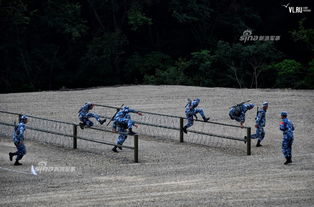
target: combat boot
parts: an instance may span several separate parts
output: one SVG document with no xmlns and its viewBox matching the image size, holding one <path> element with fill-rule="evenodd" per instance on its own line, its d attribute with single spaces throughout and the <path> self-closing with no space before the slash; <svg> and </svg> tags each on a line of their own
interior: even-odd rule
<svg viewBox="0 0 314 207">
<path fill-rule="evenodd" d="M 132 128 L 129 128 L 129 130 L 128 134 L 131 135 L 135 135 L 136 133 L 132 131 Z"/>
<path fill-rule="evenodd" d="M 118 153 L 117 148 L 117 146 L 114 146 L 112 149 L 112 151 Z"/>
<path fill-rule="evenodd" d="M 122 150 L 122 147 L 120 146 L 118 146 L 118 149 Z"/>
<path fill-rule="evenodd" d="M 15 166 L 22 165 L 22 163 L 19 163 L 19 161 L 17 159 L 14 164 Z"/>
<path fill-rule="evenodd" d="M 290 155 L 288 158 L 288 163 L 292 163 L 292 157 Z"/>
<path fill-rule="evenodd" d="M 182 129 L 183 132 L 187 134 L 187 127 L 185 125 Z"/>
<path fill-rule="evenodd" d="M 256 146 L 257 147 L 261 147 L 262 145 L 261 146 L 261 142 L 262 141 L 258 140 Z"/>
<path fill-rule="evenodd" d="M 10 161 L 14 160 L 13 159 L 13 155 L 14 157 L 15 153 L 11 153 L 10 151 L 9 156 Z"/>
<path fill-rule="evenodd" d="M 107 119 L 102 119 L 104 120 L 100 120 L 99 122 L 102 126 L 104 122 L 105 124 L 106 120 Z"/>
<path fill-rule="evenodd" d="M 84 124 L 80 122 L 79 125 L 82 130 L 83 130 L 85 125 Z"/>
<path fill-rule="evenodd" d="M 204 122 L 207 122 L 210 118 L 209 117 L 207 118 L 205 117 L 203 118 Z"/>
<path fill-rule="evenodd" d="M 290 163 L 289 161 L 289 157 L 286 157 L 286 162 L 283 164 L 286 165 Z"/>
</svg>

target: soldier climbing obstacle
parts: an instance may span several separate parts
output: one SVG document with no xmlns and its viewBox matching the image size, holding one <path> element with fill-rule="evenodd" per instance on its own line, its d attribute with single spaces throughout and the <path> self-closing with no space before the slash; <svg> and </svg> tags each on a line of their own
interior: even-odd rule
<svg viewBox="0 0 314 207">
<path fill-rule="evenodd" d="M 285 165 L 292 163 L 292 144 L 294 139 L 294 135 L 293 133 L 294 129 L 295 129 L 293 124 L 287 117 L 287 112 L 281 112 L 281 117 L 282 121 L 280 123 L 280 130 L 283 131 L 282 150 L 282 152 L 286 159 Z"/>
<path fill-rule="evenodd" d="M 121 145 L 119 146 L 114 146 L 112 149 L 113 152 L 117 152 L 118 153 L 117 149 L 118 147 L 121 151 L 122 150 L 122 146 L 126 139 L 127 139 L 127 136 L 128 122 L 126 121 L 122 122 L 114 122 L 113 129 L 113 131 L 116 131 L 116 128 L 118 128 L 119 135 L 116 142 L 117 145 Z M 126 114 L 125 117 L 125 119 L 131 120 L 131 118 L 129 114 Z M 133 121 L 131 123 L 132 125 L 137 127 Z"/>
<path fill-rule="evenodd" d="M 189 98 L 185 110 L 186 117 L 188 121 L 188 122 L 182 129 L 184 133 L 187 133 L 187 128 L 191 127 L 192 126 L 194 122 L 193 117 L 195 116 L 197 120 L 197 113 L 200 113 L 205 123 L 206 122 L 211 118 L 206 118 L 203 110 L 198 108 L 196 108 L 199 104 L 200 103 L 200 99 L 196 98 L 198 99 L 196 99 L 192 101 Z"/>
<path fill-rule="evenodd" d="M 85 104 L 84 104 L 79 111 L 79 115 L 78 116 L 81 122 L 79 124 L 80 128 L 82 129 L 90 127 L 94 125 L 94 123 L 93 122 L 88 119 L 92 117 L 95 118 L 101 125 L 107 120 L 105 119 L 101 120 L 99 115 L 97 114 L 89 113 L 89 111 L 93 109 L 95 105 L 95 104 L 89 102 Z"/>
<path fill-rule="evenodd" d="M 249 104 L 245 104 L 245 102 L 243 102 L 241 103 L 231 107 L 229 111 L 229 115 L 232 120 L 235 120 L 240 123 L 241 128 L 245 127 L 244 126 L 245 118 L 245 113 L 249 110 L 253 109 L 254 108 L 254 104 L 248 103 Z"/>
<path fill-rule="evenodd" d="M 10 161 L 12 161 L 14 156 L 17 156 L 14 164 L 15 166 L 19 165 L 23 165 L 18 161 L 21 160 L 26 153 L 26 148 L 24 144 L 24 138 L 25 140 L 24 133 L 26 129 L 26 126 L 25 126 L 28 122 L 28 118 L 26 115 L 22 115 L 19 119 L 19 123 L 15 128 L 13 135 L 13 141 L 17 149 L 18 150 L 14 153 L 9 152 L 9 157 Z"/>
<path fill-rule="evenodd" d="M 129 114 L 130 113 L 135 113 L 141 116 L 143 115 L 142 113 L 133 109 L 131 109 L 127 106 L 122 107 L 117 113 L 114 118 L 113 127 L 113 131 L 116 131 L 117 127 L 117 126 L 121 125 L 122 126 L 126 125 L 128 130 L 129 130 L 129 134 L 132 135 L 136 134 L 136 133 L 132 131 L 132 127 L 135 126 L 137 127 L 137 125 L 135 125 L 133 120 L 131 118 Z"/>
<path fill-rule="evenodd" d="M 250 137 L 253 139 L 258 139 L 257 142 L 256 147 L 262 147 L 261 142 L 264 138 L 265 134 L 264 129 L 266 122 L 266 112 L 268 108 L 268 102 L 264 102 L 263 105 L 262 109 L 258 110 L 257 113 L 255 120 L 256 120 L 255 129 L 256 127 L 256 134 L 254 134 Z"/>
</svg>

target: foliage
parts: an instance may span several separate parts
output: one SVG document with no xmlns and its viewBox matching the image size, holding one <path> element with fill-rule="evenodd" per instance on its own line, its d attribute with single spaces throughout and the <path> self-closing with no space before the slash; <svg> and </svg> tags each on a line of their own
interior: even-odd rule
<svg viewBox="0 0 314 207">
<path fill-rule="evenodd" d="M 236 87 L 240 88 L 267 87 L 314 88 L 313 29 L 310 19 L 301 19 L 297 18 L 286 21 L 286 15 L 270 9 L 266 6 L 274 3 L 269 0 L 262 1 L 236 0 L 173 0 L 169 1 L 149 0 L 145 1 L 133 0 L 128 1 L 100 0 L 73 0 L 69 1 L 57 0 L 1 0 L 0 5 L 1 20 L 0 29 L 1 93 L 24 91 L 55 90 L 63 87 L 70 88 L 78 88 L 119 84 L 176 84 L 215 87 Z M 244 43 L 238 41 L 245 29 L 252 29 L 256 35 L 281 35 L 281 41 L 273 43 L 256 41 Z"/>
</svg>

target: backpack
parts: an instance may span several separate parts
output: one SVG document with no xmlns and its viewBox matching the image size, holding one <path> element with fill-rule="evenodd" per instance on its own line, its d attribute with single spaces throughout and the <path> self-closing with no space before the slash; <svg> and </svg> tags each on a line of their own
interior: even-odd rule
<svg viewBox="0 0 314 207">
<path fill-rule="evenodd" d="M 242 105 L 237 105 L 232 107 L 234 110 L 234 116 L 239 117 L 241 114 L 242 109 Z"/>
</svg>

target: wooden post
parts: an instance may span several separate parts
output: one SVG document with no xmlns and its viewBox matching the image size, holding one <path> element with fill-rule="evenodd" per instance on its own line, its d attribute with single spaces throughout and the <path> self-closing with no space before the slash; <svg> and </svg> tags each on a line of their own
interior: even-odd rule
<svg viewBox="0 0 314 207">
<path fill-rule="evenodd" d="M 73 124 L 73 149 L 77 149 L 77 125 L 75 124 Z"/>
<path fill-rule="evenodd" d="M 183 126 L 183 119 L 184 118 L 180 117 L 180 141 L 181 143 L 184 142 Z"/>
<path fill-rule="evenodd" d="M 251 129 L 249 126 L 247 129 L 247 155 L 251 155 Z"/>
<path fill-rule="evenodd" d="M 134 162 L 138 163 L 138 135 L 134 135 Z"/>
</svg>

